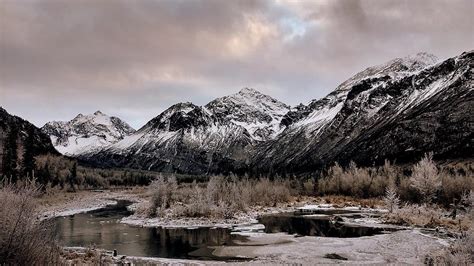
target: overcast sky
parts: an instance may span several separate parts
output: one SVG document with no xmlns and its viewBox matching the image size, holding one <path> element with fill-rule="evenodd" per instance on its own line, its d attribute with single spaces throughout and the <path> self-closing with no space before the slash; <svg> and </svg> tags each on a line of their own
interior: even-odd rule
<svg viewBox="0 0 474 266">
<path fill-rule="evenodd" d="M 252 87 L 292 105 L 323 97 L 351 75 L 369 66 L 379 64 L 391 59 L 423 51 L 432 53 L 443 59 L 474 49 L 474 0 L 422 1 L 387 1 L 383 0 L 359 1 L 290 1 L 152 0 L 123 1 L 117 0 L 0 0 L 0 105 L 10 112 L 41 126 L 49 120 L 69 120 L 79 113 L 88 114 L 99 109 L 107 114 L 118 116 L 137 128 L 174 103 L 190 101 L 201 106 L 214 98 L 234 93 L 244 87 Z"/>
</svg>

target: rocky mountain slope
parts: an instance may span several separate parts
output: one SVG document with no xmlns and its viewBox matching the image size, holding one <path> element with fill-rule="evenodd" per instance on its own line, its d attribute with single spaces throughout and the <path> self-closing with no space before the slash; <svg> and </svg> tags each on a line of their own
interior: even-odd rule
<svg viewBox="0 0 474 266">
<path fill-rule="evenodd" d="M 418 160 L 424 153 L 432 151 L 436 158 L 472 157 L 474 122 L 473 116 L 474 110 L 473 73 L 474 53 L 472 51 L 436 64 L 433 56 L 421 54 L 411 57 L 393 60 L 383 65 L 366 69 L 342 84 L 332 93 L 320 100 L 311 102 L 308 106 L 302 106 L 286 115 L 282 122 L 288 127 L 278 137 L 257 147 L 250 168 L 259 171 L 292 172 L 302 172 L 318 170 L 336 161 L 345 164 L 352 160 L 359 164 L 370 165 L 381 163 L 386 159 L 405 162 Z"/>
<path fill-rule="evenodd" d="M 49 122 L 42 127 L 42 131 L 50 136 L 54 147 L 62 154 L 70 156 L 76 156 L 96 150 L 114 143 L 135 132 L 135 130 L 117 117 L 110 117 L 97 110 L 94 114 L 86 115 L 79 114 L 73 119 L 69 121 L 57 121 Z"/>
<path fill-rule="evenodd" d="M 17 141 L 19 149 L 23 146 L 27 138 L 30 133 L 34 134 L 33 143 L 34 151 L 35 155 L 51 153 L 49 154 L 58 154 L 54 148 L 50 140 L 49 136 L 45 134 L 38 128 L 32 124 L 25 120 L 17 116 L 11 115 L 4 109 L 0 106 L 0 169 L 2 165 L 4 147 L 7 136 L 10 131 L 12 127 L 16 127 L 18 134 L 18 139 Z M 18 155 L 19 157 L 22 155 L 20 150 Z"/>
<path fill-rule="evenodd" d="M 196 174 L 238 172 L 255 172 L 299 173 L 319 170 L 337 161 L 345 165 L 352 160 L 361 165 L 371 165 L 381 163 L 386 159 L 402 162 L 414 161 L 427 152 L 434 152 L 436 159 L 472 157 L 474 122 L 472 116 L 474 112 L 472 67 L 474 62 L 474 52 L 470 51 L 438 63 L 436 57 L 426 53 L 395 59 L 380 65 L 368 68 L 350 78 L 325 97 L 293 108 L 253 89 L 244 89 L 235 94 L 216 99 L 204 106 L 197 106 L 191 103 L 180 103 L 170 107 L 137 131 L 112 144 L 105 144 L 98 149 L 90 148 L 76 156 L 84 161 L 94 165 L 116 167 L 129 167 L 161 171 Z"/>
<path fill-rule="evenodd" d="M 152 170 L 202 174 L 216 172 L 238 171 L 245 169 L 249 150 L 258 142 L 274 138 L 280 129 L 281 120 L 290 107 L 270 97 L 252 89 L 245 88 L 235 94 L 217 99 L 204 106 L 197 106 L 191 103 L 180 103 L 172 106 L 150 121 L 135 133 L 112 145 L 98 152 L 81 155 L 80 158 L 90 163 L 105 162 L 106 166 L 118 167 L 122 166 L 139 168 Z"/>
</svg>

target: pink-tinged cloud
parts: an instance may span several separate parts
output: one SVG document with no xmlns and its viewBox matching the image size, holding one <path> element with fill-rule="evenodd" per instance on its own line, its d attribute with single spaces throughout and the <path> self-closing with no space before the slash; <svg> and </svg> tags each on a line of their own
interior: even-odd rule
<svg viewBox="0 0 474 266">
<path fill-rule="evenodd" d="M 364 68 L 393 58 L 424 51 L 433 53 L 442 59 L 473 48 L 474 40 L 473 17 L 474 1 L 426 1 L 422 0 L 390 1 L 386 0 L 372 1 L 251 1 L 187 0 L 183 1 L 145 0 L 132 1 L 84 0 L 2 0 L 0 6 L 0 105 L 13 113 L 23 116 L 40 126 L 46 121 L 70 119 L 78 113 L 87 113 L 100 109 L 109 114 L 120 116 L 134 126 L 139 127 L 170 105 L 184 100 L 204 104 L 213 98 L 232 93 L 243 87 L 253 87 L 291 104 L 295 104 L 324 96 L 345 79 Z"/>
</svg>

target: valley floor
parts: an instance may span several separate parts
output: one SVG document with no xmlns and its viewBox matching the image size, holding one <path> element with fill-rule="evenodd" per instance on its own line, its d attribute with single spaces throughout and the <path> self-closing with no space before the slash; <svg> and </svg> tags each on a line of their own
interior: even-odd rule
<svg viewBox="0 0 474 266">
<path fill-rule="evenodd" d="M 387 234 L 355 238 L 339 238 L 289 235 L 284 233 L 277 233 L 269 234 L 244 230 L 236 233 L 248 236 L 247 240 L 235 246 L 220 246 L 210 251 L 213 255 L 221 257 L 241 257 L 249 260 L 239 262 L 231 262 L 237 264 L 274 264 L 289 263 L 310 264 L 353 263 L 362 264 L 423 264 L 425 256 L 443 248 L 449 245 L 450 240 L 439 237 L 427 231 L 412 228 Z M 40 199 L 40 203 L 42 207 L 43 219 L 59 216 L 65 216 L 101 208 L 120 199 L 141 202 L 148 199 L 144 189 L 136 188 L 131 190 L 103 191 L 99 192 L 84 191 Z M 248 223 L 255 223 L 257 216 L 265 213 L 294 210 L 296 206 L 301 206 L 317 199 L 306 198 L 305 200 L 274 208 L 255 209 L 248 214 L 237 219 L 224 221 L 215 220 L 189 219 L 161 221 L 157 219 L 145 219 L 133 216 L 121 221 L 132 225 L 143 226 L 203 226 L 207 225 L 218 226 L 227 226 Z M 134 257 L 113 257 L 109 255 L 111 261 L 120 262 L 129 262 L 137 264 L 211 264 L 219 264 L 223 262 L 209 261 Z"/>
</svg>

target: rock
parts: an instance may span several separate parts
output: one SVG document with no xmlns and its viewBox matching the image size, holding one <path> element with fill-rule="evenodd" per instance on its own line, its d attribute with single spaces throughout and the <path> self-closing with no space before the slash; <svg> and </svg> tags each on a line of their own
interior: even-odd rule
<svg viewBox="0 0 474 266">
<path fill-rule="evenodd" d="M 349 259 L 335 253 L 328 253 L 330 254 L 327 254 L 323 257 L 326 258 L 330 259 L 343 260 L 347 260 Z"/>
</svg>

